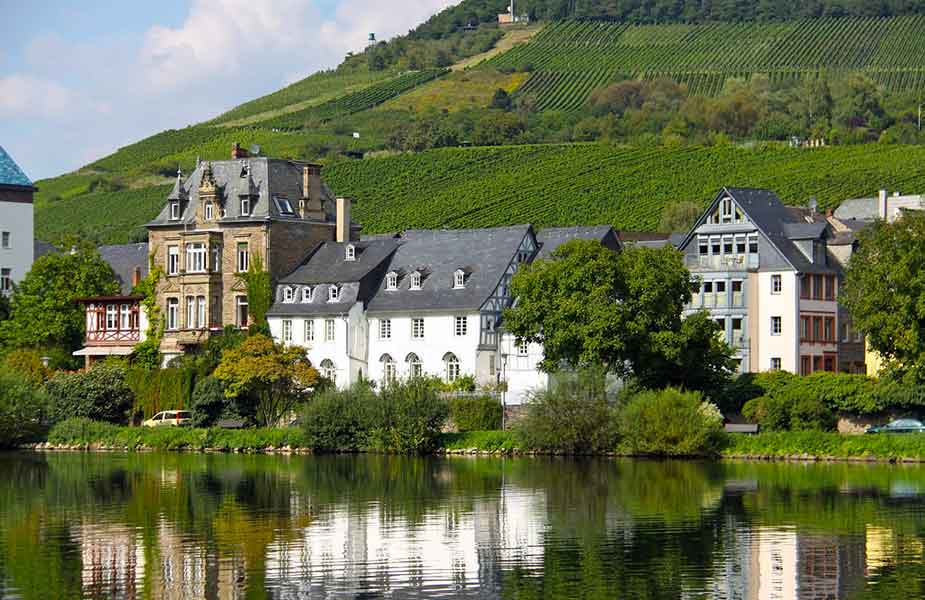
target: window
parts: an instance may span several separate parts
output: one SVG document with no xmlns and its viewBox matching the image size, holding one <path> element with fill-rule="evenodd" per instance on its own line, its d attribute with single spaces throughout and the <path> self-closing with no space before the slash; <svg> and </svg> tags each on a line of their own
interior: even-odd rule
<svg viewBox="0 0 925 600">
<path fill-rule="evenodd" d="M 747 246 L 746 238 L 743 234 L 742 236 L 736 236 L 735 240 L 736 246 L 736 254 L 741 255 L 746 254 Z"/>
<path fill-rule="evenodd" d="M 823 298 L 823 279 L 824 279 L 822 275 L 813 275 L 813 293 L 812 295 L 813 299 L 819 300 Z"/>
<path fill-rule="evenodd" d="M 749 244 L 748 252 L 751 254 L 758 254 L 759 251 L 758 238 L 757 234 L 750 234 L 748 237 L 748 246 Z"/>
<path fill-rule="evenodd" d="M 313 342 L 315 338 L 314 320 L 304 320 L 304 338 L 305 342 Z"/>
<path fill-rule="evenodd" d="M 517 356 L 524 357 L 528 356 L 529 352 L 529 345 L 527 341 L 522 339 L 517 339 L 516 344 L 516 348 Z"/>
<path fill-rule="evenodd" d="M 116 305 L 110 304 L 106 306 L 106 323 L 105 330 L 116 330 L 118 327 L 118 309 Z"/>
<path fill-rule="evenodd" d="M 240 216 L 250 216 L 251 210 L 251 199 L 248 197 L 243 197 L 240 201 Z"/>
<path fill-rule="evenodd" d="M 196 318 L 199 322 L 199 328 L 204 330 L 208 326 L 208 322 L 206 319 L 206 296 L 199 296 L 196 300 L 198 314 Z"/>
<path fill-rule="evenodd" d="M 386 291 L 393 291 L 397 289 L 398 277 L 397 272 L 389 272 L 386 276 Z"/>
<path fill-rule="evenodd" d="M 700 236 L 698 239 L 698 254 L 701 256 L 705 256 L 709 254 L 709 243 L 708 238 Z"/>
<path fill-rule="evenodd" d="M 187 296 L 186 301 L 186 325 L 187 329 L 197 329 L 196 318 L 196 299 L 192 296 Z"/>
<path fill-rule="evenodd" d="M 823 357 L 819 356 L 813 356 L 813 372 L 822 371 L 823 369 Z"/>
<path fill-rule="evenodd" d="M 460 375 L 460 365 L 456 356 L 452 353 L 448 353 L 443 358 L 445 366 L 445 378 L 446 382 L 451 383 L 459 379 Z"/>
<path fill-rule="evenodd" d="M 801 299 L 811 299 L 811 275 L 804 275 L 801 280 Z"/>
<path fill-rule="evenodd" d="M 782 275 L 776 274 L 771 276 L 771 288 L 772 286 L 771 294 L 778 294 L 782 293 Z"/>
<path fill-rule="evenodd" d="M 422 377 L 423 371 L 421 360 L 416 354 L 410 353 L 406 358 L 406 363 L 408 366 L 409 377 L 413 379 Z"/>
<path fill-rule="evenodd" d="M 391 319 L 379 319 L 379 339 L 384 340 L 391 339 Z"/>
<path fill-rule="evenodd" d="M 292 303 L 294 300 L 294 288 L 286 286 L 283 290 L 283 303 Z"/>
<path fill-rule="evenodd" d="M 334 284 L 329 287 L 329 302 L 338 302 L 340 298 L 340 288 Z"/>
<path fill-rule="evenodd" d="M 782 368 L 782 359 L 778 357 L 771 357 L 771 365 L 770 367 L 772 371 L 780 371 Z"/>
<path fill-rule="evenodd" d="M 166 322 L 167 320 L 166 326 L 168 330 L 177 330 L 179 326 L 178 318 L 179 302 L 177 298 L 167 298 Z"/>
<path fill-rule="evenodd" d="M 384 354 L 380 359 L 382 366 L 383 375 L 382 380 L 383 384 L 387 385 L 395 382 L 397 373 L 395 362 L 390 355 Z"/>
<path fill-rule="evenodd" d="M 779 316 L 771 316 L 771 335 L 777 336 L 782 334 L 782 318 Z"/>
<path fill-rule="evenodd" d="M 810 317 L 805 317 L 801 317 L 801 322 L 800 337 L 801 341 L 811 341 L 812 338 L 811 333 L 811 322 Z"/>
<path fill-rule="evenodd" d="M 248 305 L 248 301 L 246 296 L 236 296 L 236 325 L 241 328 L 246 328 L 249 322 Z"/>
<path fill-rule="evenodd" d="M 835 359 L 829 355 L 824 358 L 824 365 L 823 370 L 827 372 L 836 372 L 835 363 Z"/>
<path fill-rule="evenodd" d="M 331 382 L 335 384 L 336 376 L 336 368 L 333 362 L 329 359 L 325 359 L 320 363 L 321 371 L 322 375 Z"/>
<path fill-rule="evenodd" d="M 410 285 L 410 289 L 415 290 L 421 290 L 421 273 L 417 271 L 411 272 Z"/>
<path fill-rule="evenodd" d="M 120 308 L 120 321 L 119 328 L 122 330 L 130 330 L 136 328 L 131 310 L 131 306 L 127 304 L 123 304 Z"/>
<path fill-rule="evenodd" d="M 356 249 L 354 245 L 348 244 L 345 249 L 345 261 L 352 262 L 356 260 Z"/>
<path fill-rule="evenodd" d="M 170 202 L 170 220 L 180 220 L 180 205 L 178 201 Z"/>
<path fill-rule="evenodd" d="M 723 254 L 728 255 L 733 255 L 734 242 L 732 236 L 727 236 L 723 238 Z"/>
<path fill-rule="evenodd" d="M 463 289 L 465 285 L 465 272 L 461 270 L 457 270 L 454 274 L 454 289 Z"/>
<path fill-rule="evenodd" d="M 202 273 L 206 272 L 207 250 L 204 243 L 191 243 L 186 245 L 186 271 L 189 273 Z"/>
<path fill-rule="evenodd" d="M 824 321 L 824 340 L 827 342 L 832 342 L 836 341 L 835 336 L 835 317 L 827 317 Z"/>
<path fill-rule="evenodd" d="M 302 288 L 301 301 L 303 303 L 311 303 L 313 294 L 312 293 L 312 288 L 308 287 Z"/>
<path fill-rule="evenodd" d="M 214 220 L 214 206 L 212 202 L 207 202 L 205 205 L 205 210 L 204 212 L 205 216 L 205 220 L 210 221 Z"/>
<path fill-rule="evenodd" d="M 804 376 L 811 374 L 812 372 L 811 358 L 807 356 L 801 356 L 801 369 L 800 374 Z"/>
<path fill-rule="evenodd" d="M 812 320 L 813 329 L 812 330 L 812 340 L 817 342 L 823 340 L 822 331 L 822 324 L 823 320 L 822 317 L 813 317 Z"/>
<path fill-rule="evenodd" d="M 335 342 L 335 323 L 334 319 L 325 319 L 325 325 L 324 330 L 325 342 Z"/>
<path fill-rule="evenodd" d="M 179 246 L 168 246 L 167 251 L 167 275 L 177 275 L 179 271 Z"/>
<path fill-rule="evenodd" d="M 247 272 L 249 268 L 249 244 L 246 242 L 239 242 L 237 245 L 237 259 L 236 263 L 238 272 Z"/>
<path fill-rule="evenodd" d="M 274 196 L 273 198 L 278 210 L 281 215 L 285 215 L 290 216 L 294 214 L 294 212 L 291 203 L 287 198 L 279 196 Z"/>
<path fill-rule="evenodd" d="M 11 233 L 5 230 L 2 234 L 2 249 L 11 249 Z"/>
<path fill-rule="evenodd" d="M 825 277 L 824 299 L 830 301 L 835 299 L 835 277 L 831 275 Z"/>
<path fill-rule="evenodd" d="M 292 343 L 292 320 L 288 319 L 284 319 L 282 322 L 282 341 L 285 343 Z"/>
<path fill-rule="evenodd" d="M 721 204 L 721 219 L 723 223 L 728 223 L 732 222 L 734 213 L 733 208 L 733 204 L 732 199 L 727 197 L 728 198 L 724 198 Z"/>
<path fill-rule="evenodd" d="M 711 254 L 717 256 L 721 254 L 721 245 L 719 237 L 710 238 Z"/>
<path fill-rule="evenodd" d="M 221 273 L 221 256 L 222 258 L 221 246 L 217 245 L 213 245 L 211 249 L 212 258 L 212 262 L 211 266 L 213 272 L 217 273 Z"/>
<path fill-rule="evenodd" d="M 424 339 L 424 318 L 412 318 L 412 339 Z"/>
<path fill-rule="evenodd" d="M 455 336 L 462 337 L 467 335 L 467 327 L 468 321 L 467 317 L 463 316 L 456 316 L 454 320 L 454 328 Z"/>
</svg>

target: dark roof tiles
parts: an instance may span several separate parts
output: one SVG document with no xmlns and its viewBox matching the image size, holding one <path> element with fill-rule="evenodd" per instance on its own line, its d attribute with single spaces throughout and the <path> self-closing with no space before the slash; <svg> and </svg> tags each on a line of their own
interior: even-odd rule
<svg viewBox="0 0 925 600">
<path fill-rule="evenodd" d="M 132 280 L 136 268 L 140 269 L 140 278 L 145 278 L 148 274 L 149 266 L 148 243 L 134 243 L 133 244 L 100 246 L 98 249 L 101 256 L 112 268 L 121 285 L 121 294 L 130 295 L 133 289 Z"/>
</svg>

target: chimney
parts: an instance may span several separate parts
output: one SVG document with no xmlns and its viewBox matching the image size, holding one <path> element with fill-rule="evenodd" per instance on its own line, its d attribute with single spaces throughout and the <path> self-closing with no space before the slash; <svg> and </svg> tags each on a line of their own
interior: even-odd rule
<svg viewBox="0 0 925 600">
<path fill-rule="evenodd" d="M 137 266 L 134 269 L 132 276 L 132 289 L 136 288 L 141 282 L 141 268 Z"/>
<path fill-rule="evenodd" d="M 878 212 L 879 218 L 883 220 L 887 220 L 888 206 L 888 194 L 887 190 L 883 189 L 879 191 L 878 200 Z"/>
<path fill-rule="evenodd" d="M 325 220 L 325 216 L 322 199 L 322 185 L 320 173 L 321 169 L 320 165 L 308 164 L 303 166 L 302 197 L 300 201 L 300 213 L 303 218 L 310 219 Z"/>
<path fill-rule="evenodd" d="M 336 200 L 336 242 L 341 243 L 350 241 L 351 237 L 351 208 L 352 200 L 349 198 L 338 197 Z"/>
<path fill-rule="evenodd" d="M 234 160 L 236 159 L 240 159 L 249 157 L 249 152 L 245 149 L 241 148 L 238 142 L 234 142 L 232 146 L 231 158 Z"/>
</svg>

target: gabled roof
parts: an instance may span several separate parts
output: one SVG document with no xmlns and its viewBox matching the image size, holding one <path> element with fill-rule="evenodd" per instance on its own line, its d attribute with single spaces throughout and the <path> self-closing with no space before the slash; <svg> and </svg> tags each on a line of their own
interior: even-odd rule
<svg viewBox="0 0 925 600">
<path fill-rule="evenodd" d="M 132 294 L 132 279 L 136 268 L 140 268 L 140 275 L 143 280 L 148 274 L 149 266 L 148 243 L 134 243 L 133 244 L 100 246 L 98 249 L 101 256 L 112 268 L 121 286 L 121 294 L 126 295 Z"/>
<path fill-rule="evenodd" d="M 280 280 L 280 284 L 294 284 L 311 285 L 331 283 L 359 282 L 373 270 L 389 258 L 399 245 L 398 240 L 375 240 L 346 243 L 325 242 L 319 245 L 304 262 L 291 273 Z M 347 245 L 354 245 L 356 252 L 356 261 L 346 261 L 346 249 Z"/>
<path fill-rule="evenodd" d="M 282 214 L 273 198 L 278 197 L 287 198 L 294 210 L 303 195 L 303 167 L 309 163 L 264 157 L 249 157 L 230 160 L 201 162 L 181 185 L 175 184 L 161 212 L 148 226 L 166 226 L 193 223 L 195 211 L 199 200 L 199 189 L 205 170 L 210 167 L 215 181 L 219 198 L 225 208 L 226 216 L 218 221 L 224 223 L 261 221 L 269 219 L 284 220 L 296 220 L 298 216 Z M 335 217 L 334 194 L 322 184 L 323 205 L 326 213 L 326 220 L 333 221 Z M 182 213 L 180 220 L 170 220 L 169 200 L 181 200 Z M 241 215 L 240 199 L 242 194 L 252 194 L 250 215 Z"/>
<path fill-rule="evenodd" d="M 599 226 L 574 227 L 544 228 L 535 235 L 540 249 L 535 259 L 548 259 L 557 248 L 567 242 L 578 239 L 597 241 L 614 250 L 620 250 L 621 244 L 613 227 L 606 225 Z"/>
<path fill-rule="evenodd" d="M 429 310 L 442 311 L 460 310 L 473 311 L 479 310 L 495 291 L 511 262 L 515 261 L 523 240 L 533 232 L 530 225 L 483 229 L 457 230 L 412 230 L 404 233 L 387 269 L 399 273 L 398 290 L 385 290 L 385 281 L 381 281 L 368 306 L 370 312 Z M 467 273 L 464 289 L 453 289 L 453 275 L 457 269 L 464 269 Z M 410 290 L 410 275 L 414 270 L 423 273 L 421 290 Z"/>
<path fill-rule="evenodd" d="M 802 209 L 786 206 L 774 192 L 768 190 L 751 188 L 724 187 L 718 194 L 710 206 L 700 217 L 679 247 L 686 247 L 696 234 L 697 230 L 717 207 L 721 199 L 728 195 L 732 198 L 749 219 L 764 235 L 798 273 L 829 273 L 835 270 L 831 266 L 813 263 L 795 246 L 795 241 L 811 239 L 823 239 L 826 234 L 827 225 L 821 216 Z"/>
<path fill-rule="evenodd" d="M 0 145 L 0 186 L 10 186 L 32 188 L 33 184 L 21 169 L 5 150 Z"/>
</svg>

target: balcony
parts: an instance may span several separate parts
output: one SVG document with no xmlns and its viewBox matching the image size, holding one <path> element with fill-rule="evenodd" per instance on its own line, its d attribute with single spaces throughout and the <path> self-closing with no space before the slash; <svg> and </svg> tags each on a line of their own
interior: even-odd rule
<svg viewBox="0 0 925 600">
<path fill-rule="evenodd" d="M 685 266 L 690 269 L 721 271 L 734 271 L 755 270 L 759 268 L 760 264 L 760 257 L 756 254 L 747 254 L 745 255 L 685 255 Z"/>
<path fill-rule="evenodd" d="M 139 329 L 119 329 L 109 330 L 104 329 L 100 330 L 90 330 L 86 332 L 85 341 L 85 345 L 89 346 L 134 344 L 139 342 L 141 337 Z"/>
</svg>

